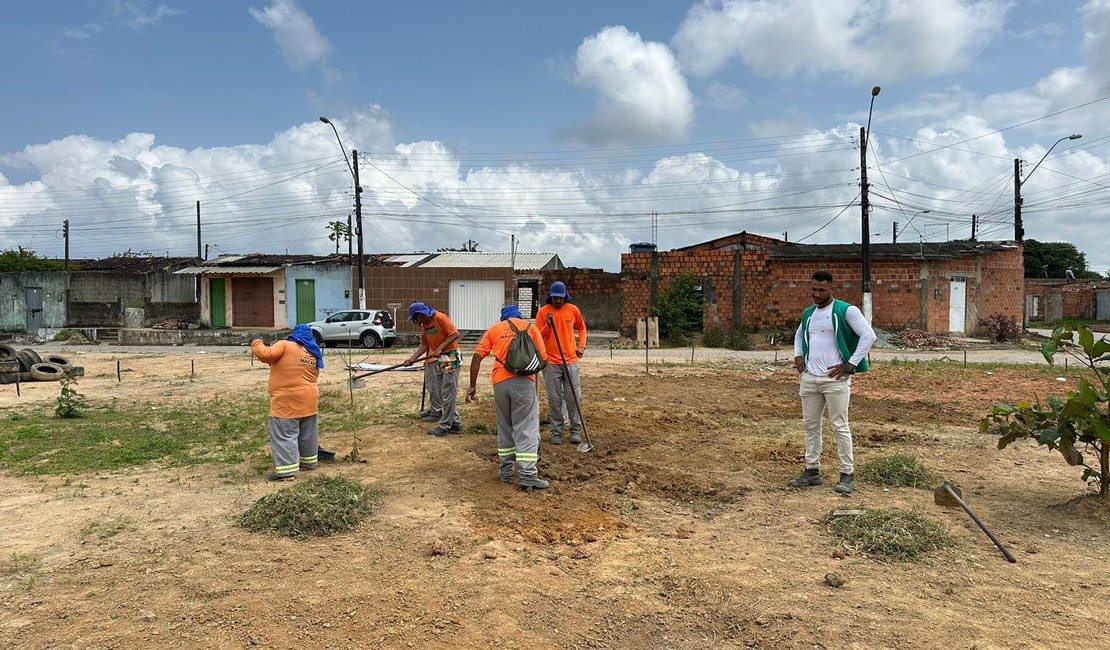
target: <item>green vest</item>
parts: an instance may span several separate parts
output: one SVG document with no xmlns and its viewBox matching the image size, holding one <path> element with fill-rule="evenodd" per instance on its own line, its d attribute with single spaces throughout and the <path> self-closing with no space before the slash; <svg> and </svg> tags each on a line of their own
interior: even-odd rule
<svg viewBox="0 0 1110 650">
<path fill-rule="evenodd" d="M 847 362 L 855 351 L 859 343 L 859 337 L 846 322 L 846 313 L 850 305 L 846 302 L 834 299 L 833 306 L 832 320 L 838 349 L 843 359 Z M 808 360 L 809 344 L 809 335 L 808 326 L 811 316 L 817 308 L 817 304 L 813 304 L 803 312 L 801 325 L 803 337 L 802 342 L 803 358 Z M 857 373 L 868 371 L 868 363 L 866 355 L 852 372 Z"/>
</svg>

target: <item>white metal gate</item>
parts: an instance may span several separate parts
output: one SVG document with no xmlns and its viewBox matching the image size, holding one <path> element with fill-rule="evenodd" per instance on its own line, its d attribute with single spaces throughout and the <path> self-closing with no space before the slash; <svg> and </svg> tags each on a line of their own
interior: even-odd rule
<svg viewBox="0 0 1110 650">
<path fill-rule="evenodd" d="M 1104 290 L 1098 290 L 1096 293 L 1096 319 L 1100 321 L 1110 321 L 1110 291 Z"/>
<path fill-rule="evenodd" d="M 459 330 L 485 330 L 500 320 L 500 312 L 505 300 L 505 286 L 503 280 L 451 280 L 449 286 L 449 316 Z"/>
<path fill-rule="evenodd" d="M 963 333 L 965 329 L 966 299 L 966 281 L 962 279 L 953 279 L 950 283 L 950 301 L 949 324 L 949 331 L 955 333 Z"/>
</svg>

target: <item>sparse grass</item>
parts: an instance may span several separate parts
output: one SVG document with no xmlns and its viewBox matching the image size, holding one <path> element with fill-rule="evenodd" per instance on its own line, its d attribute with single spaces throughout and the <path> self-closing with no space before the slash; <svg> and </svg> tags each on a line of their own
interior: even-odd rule
<svg viewBox="0 0 1110 650">
<path fill-rule="evenodd" d="M 269 533 L 303 540 L 313 536 L 324 536 L 349 531 L 371 514 L 374 505 L 379 499 L 379 495 L 355 481 L 342 477 L 313 477 L 258 499 L 239 519 L 239 524 L 251 531 Z"/>
<path fill-rule="evenodd" d="M 925 489 L 931 489 L 938 480 L 937 476 L 918 461 L 916 457 L 901 453 L 896 453 L 891 455 L 877 458 L 863 465 L 858 474 L 862 481 L 879 485 L 894 487 L 907 487 Z"/>
<path fill-rule="evenodd" d="M 916 512 L 872 509 L 866 509 L 860 514 L 834 516 L 837 510 L 831 511 L 826 520 L 828 528 L 840 541 L 844 547 L 854 551 L 867 553 L 880 559 L 899 561 L 917 561 L 927 554 L 951 545 L 952 540 L 945 527 Z"/>
<path fill-rule="evenodd" d="M 483 422 L 471 423 L 466 428 L 466 432 L 470 434 L 488 435 L 496 433 L 495 427 L 494 427 L 487 423 Z"/>
<path fill-rule="evenodd" d="M 60 420 L 46 416 L 43 412 L 27 413 L 5 431 L 6 435 L 0 441 L 0 468 L 22 474 L 70 474 L 135 466 L 158 460 L 171 466 L 186 466 L 213 462 L 240 463 L 248 456 L 261 454 L 267 440 L 266 431 L 268 400 L 263 397 L 241 400 L 215 398 L 209 401 L 178 404 L 168 406 L 150 402 L 126 407 L 89 408 L 79 420 Z"/>
<path fill-rule="evenodd" d="M 83 538 L 94 536 L 101 540 L 105 540 L 115 536 L 127 528 L 130 522 L 126 517 L 121 515 L 113 518 L 107 518 L 101 521 L 92 521 L 85 525 L 78 533 L 79 537 Z"/>
</svg>

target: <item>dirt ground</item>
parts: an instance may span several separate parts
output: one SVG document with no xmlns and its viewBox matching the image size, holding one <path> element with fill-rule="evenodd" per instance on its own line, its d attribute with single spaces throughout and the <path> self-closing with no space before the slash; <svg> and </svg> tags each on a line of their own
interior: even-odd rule
<svg viewBox="0 0 1110 650">
<path fill-rule="evenodd" d="M 825 487 L 800 492 L 783 486 L 800 468 L 802 442 L 796 374 L 784 364 L 658 365 L 645 375 L 642 359 L 586 358 L 583 363 L 584 414 L 597 451 L 581 455 L 572 445 L 542 446 L 541 470 L 554 484 L 547 492 L 521 493 L 496 481 L 496 438 L 485 432 L 435 439 L 409 414 L 360 430 L 364 463 L 340 463 L 321 470 L 359 480 L 383 493 L 379 511 L 354 533 L 302 542 L 251 534 L 234 521 L 255 499 L 282 487 L 268 484 L 247 467 L 138 468 L 90 475 L 42 478 L 0 475 L 0 648 L 308 647 L 515 648 L 1042 648 L 1084 645 L 1106 625 L 1105 603 L 1110 601 L 1110 510 L 1081 495 L 1078 471 L 1029 443 L 997 452 L 995 438 L 977 433 L 976 422 L 995 402 L 1063 392 L 1069 385 L 1046 374 L 1010 368 L 944 371 L 888 362 L 855 379 L 851 412 L 858 464 L 895 451 L 911 452 L 934 471 L 961 484 L 970 504 L 1014 551 L 1019 563 L 1009 565 L 964 514 L 933 505 L 931 491 L 861 485 L 850 498 L 831 493 L 836 464 L 832 440 L 825 445 Z M 263 391 L 268 373 L 241 350 L 195 354 L 125 354 L 91 348 L 79 357 L 87 372 L 79 387 L 93 402 L 175 401 Z M 919 563 L 889 563 L 854 554 L 838 560 L 823 521 L 830 509 L 877 507 L 915 509 L 949 526 L 958 544 Z M 370 378 L 355 399 L 377 404 L 402 397 L 416 412 L 421 397 L 418 373 L 392 373 Z M 38 383 L 0 390 L 0 408 L 9 413 L 52 403 L 57 384 Z M 486 366 L 476 404 L 461 408 L 466 425 L 494 422 Z M 335 356 L 324 375 L 324 389 L 343 387 L 346 376 Z M 848 580 L 839 590 L 824 584 L 829 571 Z M 399 362 L 402 353 L 374 353 L 372 362 Z M 323 443 L 346 453 L 350 439 L 338 436 Z"/>
</svg>

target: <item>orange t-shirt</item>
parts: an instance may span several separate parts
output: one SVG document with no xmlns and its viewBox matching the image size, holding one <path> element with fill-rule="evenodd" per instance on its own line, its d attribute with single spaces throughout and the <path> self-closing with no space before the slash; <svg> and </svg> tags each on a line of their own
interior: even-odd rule
<svg viewBox="0 0 1110 650">
<path fill-rule="evenodd" d="M 437 310 L 426 325 L 422 325 L 421 343 L 427 345 L 429 353 L 433 351 L 449 337 L 459 331 L 447 315 Z M 457 340 L 448 345 L 443 354 L 459 349 Z M 426 361 L 425 365 L 434 363 L 438 360 L 433 358 Z"/>
<path fill-rule="evenodd" d="M 567 302 L 560 308 L 556 308 L 552 305 L 546 304 L 539 309 L 536 316 L 536 325 L 540 330 L 550 357 L 550 364 L 562 365 L 563 361 L 559 356 L 560 348 L 568 363 L 577 363 L 579 359 L 577 352 L 578 348 L 586 349 L 587 335 L 586 326 L 580 310 L 574 305 Z M 548 314 L 553 317 L 554 329 L 548 326 Z M 574 329 L 578 329 L 579 347 L 575 343 Z"/>
<path fill-rule="evenodd" d="M 484 335 L 475 351 L 475 355 L 484 358 L 491 355 L 495 357 L 495 361 L 492 373 L 492 384 L 496 384 L 507 379 L 520 376 L 504 368 L 500 360 L 505 358 L 511 341 L 515 338 L 516 334 L 509 325 L 507 321 L 502 321 L 489 329 Z M 527 334 L 531 337 L 541 358 L 548 361 L 543 339 L 535 325 L 529 327 L 530 323 L 526 319 L 510 318 L 518 330 L 524 331 L 528 327 Z M 526 376 L 535 382 L 535 375 Z"/>
<path fill-rule="evenodd" d="M 318 414 L 318 402 L 319 392 L 317 381 L 319 374 L 316 357 L 299 344 L 288 340 L 278 341 L 267 347 L 259 338 L 251 342 L 251 352 L 262 362 L 271 366 L 268 386 L 271 397 L 270 416 L 280 418 L 300 418 Z"/>
</svg>

